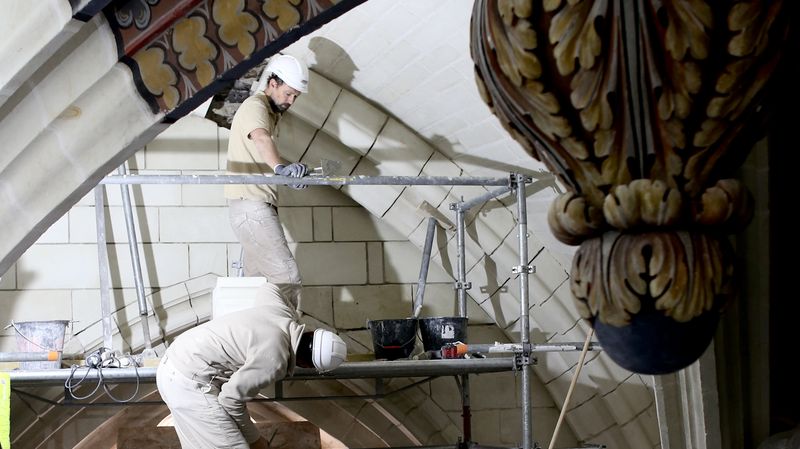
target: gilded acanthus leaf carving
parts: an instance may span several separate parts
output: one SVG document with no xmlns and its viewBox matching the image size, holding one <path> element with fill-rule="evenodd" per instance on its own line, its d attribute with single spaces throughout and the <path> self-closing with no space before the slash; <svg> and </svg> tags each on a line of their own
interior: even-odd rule
<svg viewBox="0 0 800 449">
<path fill-rule="evenodd" d="M 555 45 L 553 52 L 557 65 L 558 70 L 561 75 L 571 75 L 575 68 L 575 60 L 579 61 L 581 67 L 590 68 L 594 66 L 596 57 L 600 55 L 602 48 L 602 43 L 596 30 L 594 22 L 603 10 L 607 10 L 607 1 L 603 0 L 594 1 L 586 0 L 568 2 L 568 5 L 555 14 L 549 29 L 549 42 Z"/>
<path fill-rule="evenodd" d="M 790 23 L 782 12 L 784 1 L 759 0 L 724 2 L 706 0 L 638 1 L 604 0 L 474 0 L 471 50 L 482 95 L 511 135 L 558 176 L 568 191 L 555 199 L 548 212 L 548 223 L 556 239 L 580 247 L 574 256 L 569 283 L 580 315 L 591 321 L 606 352 L 626 369 L 651 374 L 662 374 L 684 368 L 702 354 L 712 337 L 721 306 L 734 295 L 733 257 L 726 234 L 746 224 L 752 216 L 752 199 L 742 184 L 729 179 L 748 150 L 763 134 L 768 111 L 763 104 L 768 80 L 777 67 Z"/>
<path fill-rule="evenodd" d="M 776 16 L 782 7 L 783 0 L 740 2 L 732 6 L 728 19 L 728 28 L 738 34 L 729 41 L 728 50 L 731 55 L 741 57 L 752 55 L 760 55 L 767 47 L 769 40 L 768 33 L 772 26 Z"/>
<path fill-rule="evenodd" d="M 709 52 L 710 39 L 707 30 L 713 27 L 712 11 L 707 2 L 700 0 L 677 0 L 666 2 L 662 5 L 668 18 L 668 24 L 665 39 L 665 46 L 674 60 L 683 60 L 687 53 L 694 59 L 703 60 L 708 56 Z"/>
<path fill-rule="evenodd" d="M 598 158 L 607 158 L 615 148 L 615 143 L 616 133 L 614 129 L 610 129 L 606 130 L 600 130 L 595 134 L 594 153 Z M 606 172 L 605 168 L 602 172 Z"/>
<path fill-rule="evenodd" d="M 567 193 L 558 196 L 551 204 L 548 214 L 548 223 L 555 236 L 561 241 L 570 244 L 579 244 L 585 235 L 595 234 L 603 225 L 602 210 L 590 206 L 585 197 L 571 193 Z"/>
<path fill-rule="evenodd" d="M 749 192 L 740 181 L 733 179 L 724 179 L 719 181 L 713 186 L 707 189 L 702 195 L 699 203 L 695 205 L 694 218 L 696 222 L 706 226 L 723 226 L 732 229 L 739 229 L 750 221 L 754 212 L 753 199 Z"/>
<path fill-rule="evenodd" d="M 542 5 L 543 3 L 543 10 L 546 12 L 551 12 L 555 10 L 561 6 L 562 0 L 543 0 Z M 534 2 L 529 2 L 532 3 Z"/>
<path fill-rule="evenodd" d="M 524 77 L 520 72 L 515 61 L 518 52 L 514 50 L 513 46 L 509 40 L 507 33 L 495 33 L 492 37 L 497 50 L 497 62 L 502 72 L 510 81 L 514 86 L 521 87 L 524 81 Z"/>
<path fill-rule="evenodd" d="M 571 132 L 571 128 L 568 122 L 564 117 L 557 115 L 560 106 L 556 98 L 553 94 L 544 91 L 544 84 L 533 81 L 529 81 L 525 86 L 523 91 L 524 97 L 534 109 L 530 110 L 530 117 L 534 124 L 539 127 L 542 133 L 553 139 L 570 136 Z"/>
<path fill-rule="evenodd" d="M 613 114 L 606 95 L 611 91 L 610 86 L 604 84 L 603 73 L 599 70 L 585 70 L 578 73 L 573 79 L 571 86 L 573 90 L 570 99 L 573 106 L 580 111 L 581 124 L 586 131 L 595 131 L 598 127 L 602 130 L 606 130 L 610 129 L 613 123 Z"/>
<path fill-rule="evenodd" d="M 560 141 L 569 154 L 575 158 L 580 160 L 585 159 L 589 156 L 588 150 L 584 144 L 580 141 L 572 137 L 568 137 Z"/>
<path fill-rule="evenodd" d="M 618 229 L 630 229 L 636 227 L 641 223 L 640 205 L 640 195 L 635 187 L 633 183 L 629 185 L 615 186 L 611 194 L 606 197 L 603 208 L 604 216 L 607 222 Z"/>
<path fill-rule="evenodd" d="M 779 16 L 781 2 L 758 1 L 721 3 L 699 0 L 685 0 L 624 3 L 618 0 L 477 0 L 473 30 L 473 53 L 487 58 L 477 71 L 479 79 L 492 70 L 496 71 L 485 93 L 499 118 L 535 157 L 546 162 L 563 182 L 584 200 L 586 209 L 602 210 L 612 188 L 640 179 L 659 181 L 672 190 L 648 219 L 655 226 L 687 226 L 694 220 L 692 206 L 719 175 L 731 173 L 730 163 L 759 133 L 751 131 L 765 115 L 756 107 L 781 50 L 769 40 L 784 35 L 787 24 Z M 589 226 L 566 226 L 567 232 L 558 232 L 574 242 L 578 228 L 588 232 L 582 238 L 591 238 L 608 229 L 627 229 L 629 218 L 618 217 L 616 222 Z"/>
<path fill-rule="evenodd" d="M 526 21 L 520 21 L 512 30 L 510 36 L 512 39 L 512 44 L 515 44 L 514 49 L 515 60 L 517 61 L 519 70 L 522 76 L 531 79 L 538 79 L 541 75 L 541 66 L 538 59 L 526 50 L 532 49 L 536 48 L 537 42 L 536 35 L 530 26 L 530 23 Z"/>
<path fill-rule="evenodd" d="M 541 69 L 539 61 L 534 54 L 529 51 L 537 48 L 537 36 L 530 23 L 526 18 L 530 13 L 530 3 L 519 0 L 502 0 L 497 4 L 506 33 L 495 36 L 499 50 L 498 55 L 501 68 L 516 86 L 522 86 L 526 78 L 535 79 L 541 75 Z"/>
<path fill-rule="evenodd" d="M 738 86 L 743 74 L 744 74 L 751 64 L 751 62 L 745 59 L 741 60 L 737 60 L 727 65 L 718 78 L 715 87 L 716 92 L 720 94 L 729 94 Z M 716 109 L 720 109 L 718 106 Z M 718 116 L 723 114 L 717 114 Z"/>
<path fill-rule="evenodd" d="M 662 181 L 636 180 L 642 182 L 643 187 L 639 190 L 641 199 L 641 215 L 643 223 L 649 226 L 656 227 L 667 227 L 676 225 L 680 221 L 682 210 L 682 199 L 680 194 L 677 189 L 669 188 Z"/>
<path fill-rule="evenodd" d="M 663 92 L 658 101 L 658 107 L 659 117 L 663 120 L 667 120 L 673 117 L 680 119 L 685 119 L 691 111 L 692 101 L 692 96 L 700 91 L 701 85 L 701 73 L 698 64 L 688 61 L 678 62 L 674 67 L 673 72 L 668 83 L 664 87 Z"/>
<path fill-rule="evenodd" d="M 603 211 L 606 221 L 617 229 L 624 230 L 634 230 L 643 226 L 654 227 L 662 227 L 673 226 L 678 223 L 681 217 L 682 205 L 681 196 L 677 189 L 671 188 L 661 181 L 654 181 L 637 179 L 626 185 L 616 185 L 606 197 L 604 202 Z"/>
<path fill-rule="evenodd" d="M 498 0 L 498 10 L 506 25 L 512 25 L 514 21 L 514 18 L 526 18 L 531 15 L 532 3 L 528 0 Z"/>
<path fill-rule="evenodd" d="M 686 145 L 686 137 L 682 121 L 677 118 L 672 118 L 663 122 L 661 127 L 662 133 L 663 143 L 666 147 L 665 151 L 665 155 L 676 156 L 670 158 L 672 163 L 672 170 L 667 167 L 664 173 L 672 176 L 680 174 L 683 164 L 681 159 L 674 154 L 673 149 L 684 149 Z M 669 176 L 658 176 L 662 179 L 669 179 Z M 661 174 L 656 171 L 655 175 Z"/>
<path fill-rule="evenodd" d="M 603 155 L 603 146 L 608 145 L 612 147 L 611 150 L 614 150 L 613 145 L 616 143 L 615 138 L 615 132 L 613 129 L 605 133 L 595 133 L 595 154 L 599 157 L 603 157 L 601 167 L 601 171 L 599 181 L 603 187 L 616 185 L 631 181 L 630 172 L 625 165 L 621 161 L 625 159 L 625 155 L 618 151 L 611 152 L 607 155 Z M 610 142 L 605 142 L 606 138 Z"/>
<path fill-rule="evenodd" d="M 725 241 L 708 235 L 693 235 L 687 232 L 649 232 L 637 234 L 624 234 L 612 232 L 583 243 L 577 253 L 573 262 L 571 288 L 582 315 L 587 318 L 595 317 L 604 323 L 616 326 L 627 325 L 633 314 L 639 313 L 643 301 L 653 302 L 656 309 L 680 322 L 686 322 L 711 309 L 719 299 L 731 294 L 732 271 L 732 261 L 725 249 Z"/>
</svg>

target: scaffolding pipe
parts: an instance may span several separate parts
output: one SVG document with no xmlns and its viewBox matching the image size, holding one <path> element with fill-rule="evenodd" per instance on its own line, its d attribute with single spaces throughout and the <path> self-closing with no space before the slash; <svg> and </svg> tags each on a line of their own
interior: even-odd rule
<svg viewBox="0 0 800 449">
<path fill-rule="evenodd" d="M 27 362 L 50 361 L 55 361 L 59 360 L 59 351 L 48 351 L 44 352 L 0 352 L 0 362 Z"/>
<path fill-rule="evenodd" d="M 347 185 L 476 185 L 505 186 L 510 184 L 509 178 L 422 176 L 307 176 L 302 178 L 302 185 L 332 185 L 336 186 Z M 283 185 L 298 184 L 299 178 L 280 176 L 248 175 L 139 175 L 122 174 L 105 176 L 99 184 L 252 184 L 256 185 L 277 184 Z"/>
<path fill-rule="evenodd" d="M 466 302 L 466 292 L 470 287 L 466 281 L 465 243 L 465 225 L 464 221 L 465 214 L 464 210 L 461 210 L 456 207 L 450 207 L 456 209 L 457 251 L 458 251 L 457 272 L 458 279 L 457 283 L 458 297 L 458 306 L 459 316 L 463 317 L 467 317 Z"/>
<path fill-rule="evenodd" d="M 451 204 L 451 209 L 455 210 L 456 216 L 457 250 L 458 265 L 457 270 L 458 280 L 457 284 L 458 288 L 458 304 L 459 316 L 467 318 L 467 303 L 466 292 L 470 286 L 466 281 L 465 232 L 465 209 L 457 206 L 460 204 L 464 204 L 463 197 L 461 203 Z M 464 374 L 460 376 L 461 380 L 460 389 L 462 405 L 462 434 L 465 442 L 471 442 L 471 420 L 469 378 L 469 374 Z"/>
<path fill-rule="evenodd" d="M 530 344 L 526 347 L 518 343 L 470 344 L 465 344 L 464 351 L 459 352 L 487 354 L 517 353 L 530 352 L 560 352 L 583 351 L 583 343 L 576 343 L 568 342 L 566 343 L 538 344 Z M 602 349 L 600 344 L 596 343 L 590 343 L 587 350 L 598 351 Z"/>
<path fill-rule="evenodd" d="M 482 359 L 419 360 L 374 361 L 364 362 L 345 362 L 332 371 L 320 374 L 314 369 L 296 367 L 293 375 L 286 377 L 283 381 L 302 380 L 315 380 L 377 378 L 419 377 L 461 375 L 467 373 L 486 373 L 512 371 L 516 369 L 516 361 L 514 357 L 493 357 Z M 86 367 L 80 367 L 73 374 L 71 369 L 41 370 L 14 370 L 9 372 L 12 384 L 16 386 L 62 385 L 71 377 L 88 381 L 97 381 L 100 377 L 100 370 L 92 369 L 87 371 Z M 130 383 L 134 382 L 151 383 L 155 381 L 156 368 L 102 368 L 102 381 L 114 383 Z"/>
<path fill-rule="evenodd" d="M 521 320 L 520 327 L 521 343 L 524 347 L 530 343 L 528 274 L 532 271 L 528 265 L 527 218 L 526 197 L 525 192 L 526 176 L 517 174 L 516 178 L 518 218 L 519 260 L 520 312 Z M 532 449 L 532 422 L 531 399 L 531 368 L 526 355 L 523 355 L 522 374 L 521 392 L 522 400 L 522 424 L 523 444 L 522 449 Z"/>
<path fill-rule="evenodd" d="M 469 378 L 469 374 L 462 374 L 461 377 L 462 387 L 461 391 L 462 399 L 462 407 L 463 437 L 465 442 L 469 443 L 472 441 L 471 426 L 471 410 L 470 399 Z"/>
<path fill-rule="evenodd" d="M 426 239 L 423 252 L 418 284 L 417 293 L 414 300 L 413 315 L 415 318 L 419 318 L 423 305 L 424 295 L 426 287 L 427 276 L 429 268 L 430 258 L 435 231 L 436 223 L 436 219 L 431 216 L 428 220 Z"/>
<path fill-rule="evenodd" d="M 463 201 L 457 204 L 457 209 L 467 211 L 473 207 L 484 203 L 487 201 L 504 194 L 508 192 L 512 189 L 512 185 L 507 185 L 494 190 L 473 199 L 467 201 Z"/>
<path fill-rule="evenodd" d="M 109 266 L 105 222 L 104 187 L 99 185 L 94 188 L 98 257 L 100 284 L 101 318 L 103 337 L 103 347 L 112 349 L 112 334 L 111 299 L 110 295 L 111 283 L 109 271 Z"/>
<path fill-rule="evenodd" d="M 146 351 L 152 350 L 152 344 L 150 335 L 147 304 L 145 296 L 141 266 L 138 249 L 138 242 L 135 229 L 128 185 L 123 183 L 120 186 L 130 251 L 139 310 L 139 314 L 141 319 L 144 342 Z M 123 163 L 118 169 L 119 176 L 127 177 L 127 163 Z"/>
</svg>

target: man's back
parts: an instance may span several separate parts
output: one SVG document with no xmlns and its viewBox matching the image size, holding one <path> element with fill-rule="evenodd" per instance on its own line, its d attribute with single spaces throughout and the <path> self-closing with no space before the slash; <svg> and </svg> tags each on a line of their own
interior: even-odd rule
<svg viewBox="0 0 800 449">
<path fill-rule="evenodd" d="M 243 393 L 257 387 L 261 387 L 285 376 L 294 366 L 294 352 L 305 327 L 298 322 L 295 310 L 285 302 L 277 286 L 268 283 L 259 290 L 257 297 L 258 306 L 248 309 L 236 311 L 213 319 L 181 334 L 169 347 L 167 355 L 177 370 L 189 378 L 209 379 L 215 376 L 236 381 L 228 388 L 234 388 Z"/>
</svg>

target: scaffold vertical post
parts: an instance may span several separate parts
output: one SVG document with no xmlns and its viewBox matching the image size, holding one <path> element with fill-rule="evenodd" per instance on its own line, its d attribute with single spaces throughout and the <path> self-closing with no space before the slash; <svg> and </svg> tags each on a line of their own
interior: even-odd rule
<svg viewBox="0 0 800 449">
<path fill-rule="evenodd" d="M 515 174 L 518 214 L 519 261 L 520 267 L 519 277 L 520 297 L 520 329 L 521 341 L 523 348 L 529 347 L 530 340 L 529 317 L 528 258 L 528 241 L 526 195 L 526 175 Z M 523 354 L 524 362 L 521 367 L 522 373 L 521 397 L 522 403 L 522 419 L 523 449 L 532 449 L 532 428 L 531 397 L 531 367 L 528 360 L 530 354 Z"/>
<path fill-rule="evenodd" d="M 466 304 L 466 297 L 467 293 L 465 251 L 465 214 L 464 210 L 456 207 L 457 248 L 458 254 L 458 264 L 457 268 L 458 282 L 458 306 L 459 316 L 467 317 Z"/>
<path fill-rule="evenodd" d="M 95 209 L 97 237 L 98 261 L 99 267 L 102 326 L 103 336 L 103 347 L 112 350 L 112 331 L 111 300 L 110 295 L 111 283 L 109 271 L 110 270 L 108 257 L 105 221 L 104 190 L 104 186 L 98 184 L 94 189 Z"/>
<path fill-rule="evenodd" d="M 148 310 L 145 296 L 141 266 L 138 248 L 138 241 L 136 235 L 129 190 L 127 184 L 121 184 L 121 193 L 125 218 L 126 226 L 135 284 L 142 327 L 145 350 L 149 352 L 152 351 L 152 344 L 150 336 L 148 317 Z M 123 176 L 127 175 L 127 162 L 124 162 L 118 169 L 118 174 Z"/>
</svg>

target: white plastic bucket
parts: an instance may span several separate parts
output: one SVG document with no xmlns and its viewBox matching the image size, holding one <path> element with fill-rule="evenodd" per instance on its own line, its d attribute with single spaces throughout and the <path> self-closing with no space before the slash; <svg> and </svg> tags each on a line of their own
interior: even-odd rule
<svg viewBox="0 0 800 449">
<path fill-rule="evenodd" d="M 212 294 L 212 318 L 220 317 L 235 311 L 250 308 L 258 305 L 257 294 L 260 288 L 267 283 L 266 277 L 221 277 L 217 279 L 217 284 Z"/>
<path fill-rule="evenodd" d="M 21 368 L 26 370 L 49 369 L 59 369 L 61 366 L 61 360 L 64 343 L 66 328 L 69 321 L 63 320 L 53 320 L 49 321 L 40 321 L 12 322 L 12 326 L 15 330 L 17 347 L 19 352 L 39 352 L 58 351 L 58 359 L 53 361 L 21 362 Z"/>
</svg>

